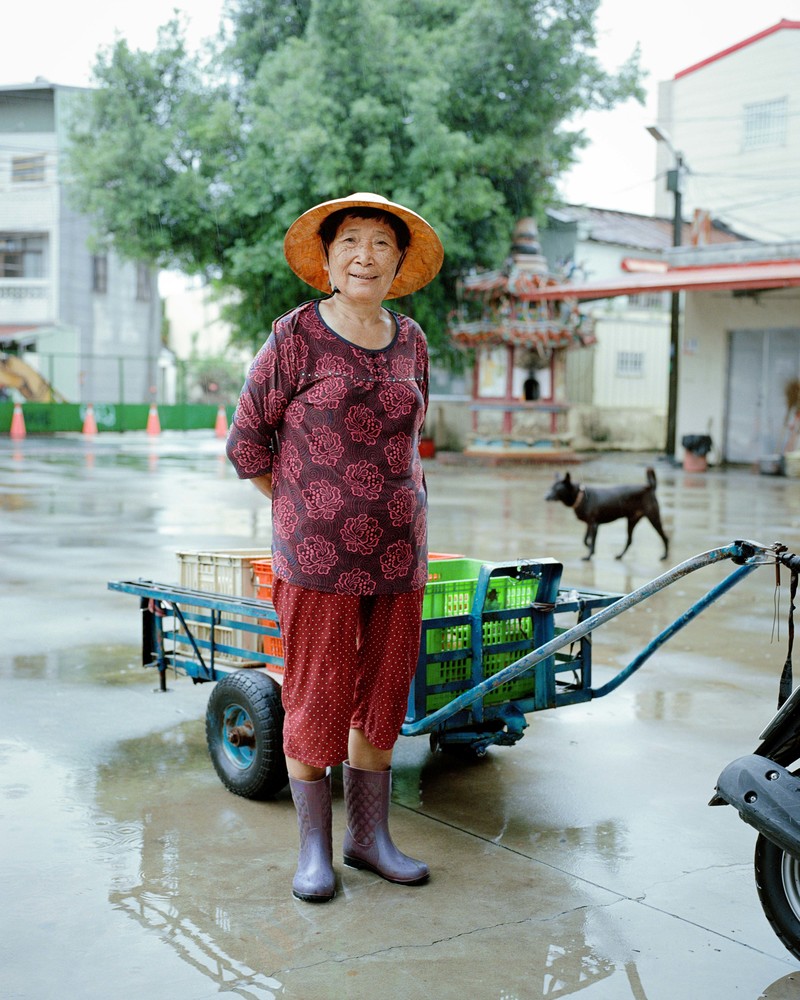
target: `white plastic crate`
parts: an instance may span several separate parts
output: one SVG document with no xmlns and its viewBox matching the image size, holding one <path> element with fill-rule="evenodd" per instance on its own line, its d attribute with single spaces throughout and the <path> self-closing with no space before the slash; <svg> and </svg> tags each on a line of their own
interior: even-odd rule
<svg viewBox="0 0 800 1000">
<path fill-rule="evenodd" d="M 258 582 L 251 563 L 271 557 L 271 548 L 247 549 L 184 551 L 176 553 L 179 564 L 181 586 L 228 596 L 258 598 Z M 256 633 L 219 626 L 214 631 L 218 642 L 252 651 L 260 651 L 262 637 Z M 210 638 L 210 627 L 195 623 L 193 630 L 197 636 L 206 639 Z M 220 662 L 247 662 L 243 659 L 227 654 L 218 654 Z M 230 616 L 234 620 L 244 620 L 239 616 Z"/>
<path fill-rule="evenodd" d="M 198 551 L 185 551 L 176 553 L 179 564 L 181 586 L 232 596 L 257 597 L 257 582 L 252 566 L 253 561 L 268 558 L 271 554 L 269 547 L 258 549 L 242 549 Z"/>
</svg>

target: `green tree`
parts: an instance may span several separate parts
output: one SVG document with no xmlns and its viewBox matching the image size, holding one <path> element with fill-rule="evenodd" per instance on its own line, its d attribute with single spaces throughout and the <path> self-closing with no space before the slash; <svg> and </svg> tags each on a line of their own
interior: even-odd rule
<svg viewBox="0 0 800 1000">
<path fill-rule="evenodd" d="M 123 254 L 206 275 L 233 295 L 228 311 L 240 343 L 260 343 L 274 317 L 313 293 L 290 273 L 282 254 L 283 233 L 296 216 L 316 202 L 360 190 L 373 190 L 412 206 L 435 225 L 446 247 L 445 265 L 439 279 L 398 307 L 415 315 L 425 325 L 435 354 L 447 355 L 446 322 L 455 303 L 457 279 L 468 267 L 501 265 L 515 218 L 540 214 L 552 202 L 555 179 L 572 163 L 584 137 L 567 127 L 570 117 L 583 109 L 609 107 L 640 92 L 638 53 L 616 74 L 605 73 L 594 56 L 596 0 L 229 0 L 214 57 L 204 62 L 186 51 L 180 22 L 166 24 L 153 53 L 131 52 L 123 40 L 99 57 L 95 72 L 98 86 L 75 133 L 70 162 L 79 206 L 96 218 L 98 232 Z"/>
</svg>

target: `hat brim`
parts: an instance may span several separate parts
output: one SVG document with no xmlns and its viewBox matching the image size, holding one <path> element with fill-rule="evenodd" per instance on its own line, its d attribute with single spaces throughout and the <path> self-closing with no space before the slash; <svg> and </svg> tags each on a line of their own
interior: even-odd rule
<svg viewBox="0 0 800 1000">
<path fill-rule="evenodd" d="M 409 228 L 411 239 L 400 269 L 387 294 L 388 299 L 400 298 L 422 288 L 434 278 L 441 268 L 444 256 L 443 246 L 433 227 L 416 213 L 379 195 L 367 192 L 358 192 L 350 196 L 321 203 L 302 214 L 289 228 L 284 239 L 284 254 L 293 272 L 311 286 L 323 292 L 331 291 L 324 249 L 319 233 L 320 226 L 327 217 L 340 209 L 369 207 L 390 213 L 402 219 Z"/>
</svg>

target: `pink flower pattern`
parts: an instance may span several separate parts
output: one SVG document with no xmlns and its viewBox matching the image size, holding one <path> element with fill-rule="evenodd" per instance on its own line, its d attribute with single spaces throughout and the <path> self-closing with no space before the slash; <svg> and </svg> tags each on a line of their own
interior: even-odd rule
<svg viewBox="0 0 800 1000">
<path fill-rule="evenodd" d="M 383 488 L 384 478 L 376 465 L 363 460 L 348 467 L 345 472 L 344 478 L 349 486 L 353 496 L 362 497 L 368 500 L 377 500 Z"/>
<path fill-rule="evenodd" d="M 291 567 L 288 561 L 281 551 L 273 551 L 272 560 L 273 575 L 291 581 L 292 577 Z"/>
<path fill-rule="evenodd" d="M 362 404 L 350 407 L 344 423 L 351 436 L 353 441 L 367 445 L 373 445 L 377 442 L 382 426 L 370 408 Z"/>
<path fill-rule="evenodd" d="M 275 423 L 279 421 L 286 409 L 287 401 L 283 393 L 279 390 L 271 390 L 267 395 L 265 402 L 264 416 L 267 423 Z"/>
<path fill-rule="evenodd" d="M 360 514 L 355 517 L 346 520 L 341 532 L 341 537 L 348 551 L 368 555 L 372 553 L 378 545 L 383 532 L 377 520 L 364 514 Z"/>
<path fill-rule="evenodd" d="M 337 581 L 335 589 L 337 593 L 356 596 L 367 596 L 373 594 L 376 589 L 376 582 L 368 573 L 361 569 L 356 567 L 345 573 L 341 574 Z"/>
<path fill-rule="evenodd" d="M 298 373 L 304 370 L 308 359 L 308 347 L 304 341 L 299 338 L 294 338 L 290 341 L 285 341 L 279 354 L 281 371 L 288 376 L 294 376 Z"/>
<path fill-rule="evenodd" d="M 393 359 L 390 366 L 392 374 L 396 379 L 405 380 L 410 380 L 414 378 L 415 360 L 409 357 L 402 356 Z"/>
<path fill-rule="evenodd" d="M 300 566 L 307 572 L 327 576 L 336 565 L 338 561 L 338 557 L 334 544 L 321 535 L 315 535 L 306 539 L 297 546 L 297 555 Z"/>
<path fill-rule="evenodd" d="M 299 428 L 303 426 L 306 412 L 306 407 L 299 399 L 295 398 L 289 405 L 286 410 L 284 416 L 285 421 L 291 426 L 295 428 Z"/>
<path fill-rule="evenodd" d="M 326 426 L 314 428 L 308 439 L 308 452 L 313 462 L 318 465 L 335 466 L 344 452 L 341 436 Z"/>
<path fill-rule="evenodd" d="M 340 489 L 326 481 L 311 482 L 308 488 L 302 491 L 302 496 L 309 517 L 314 520 L 322 519 L 332 521 L 338 512 L 344 505 Z"/>
<path fill-rule="evenodd" d="M 298 516 L 291 501 L 288 497 L 282 496 L 277 498 L 273 506 L 273 525 L 275 532 L 285 539 L 291 538 L 295 531 L 299 520 Z"/>
<path fill-rule="evenodd" d="M 231 460 L 250 478 L 269 472 L 272 464 L 272 453 L 268 447 L 245 439 L 236 441 L 230 454 Z"/>
<path fill-rule="evenodd" d="M 390 384 L 378 393 L 378 397 L 383 405 L 389 418 L 395 419 L 412 413 L 415 408 L 415 397 L 412 389 L 404 383 L 399 382 Z"/>
<path fill-rule="evenodd" d="M 311 405 L 320 409 L 336 410 L 348 392 L 343 378 L 333 376 L 319 382 L 307 392 L 306 397 Z"/>
<path fill-rule="evenodd" d="M 275 347 L 268 342 L 255 357 L 250 368 L 249 375 L 249 379 L 259 385 L 264 385 L 268 382 L 270 374 L 274 367 L 276 354 Z"/>
<path fill-rule="evenodd" d="M 234 422 L 239 428 L 258 429 L 260 422 L 260 417 L 256 410 L 255 402 L 252 396 L 247 395 L 241 398 L 237 406 L 234 416 Z"/>
<path fill-rule="evenodd" d="M 427 578 L 427 530 L 425 482 L 417 445 L 427 402 L 428 361 L 424 335 L 415 321 L 395 313 L 396 337 L 384 351 L 368 351 L 333 333 L 322 320 L 317 303 L 311 301 L 277 319 L 269 339 L 251 364 L 227 441 L 227 453 L 241 479 L 273 472 L 272 531 L 273 571 L 277 577 L 310 589 L 351 594 L 403 592 L 423 586 Z"/>
<path fill-rule="evenodd" d="M 407 433 L 399 433 L 390 438 L 388 443 L 384 449 L 385 455 L 390 468 L 395 473 L 401 473 L 407 471 L 412 457 L 411 449 L 412 439 Z"/>
<path fill-rule="evenodd" d="M 330 352 L 327 352 L 317 359 L 314 370 L 316 375 L 319 377 L 327 375 L 339 375 L 350 379 L 354 373 L 353 367 L 342 357 Z"/>
<path fill-rule="evenodd" d="M 404 487 L 395 491 L 387 506 L 391 522 L 395 526 L 410 524 L 412 521 L 417 508 L 416 499 L 416 492 L 408 488 Z"/>
<path fill-rule="evenodd" d="M 281 474 L 296 482 L 302 473 L 303 465 L 298 448 L 293 442 L 286 442 L 281 450 L 279 463 Z"/>
<path fill-rule="evenodd" d="M 407 541 L 399 540 L 388 547 L 380 561 L 382 569 L 386 578 L 391 580 L 408 574 L 414 559 L 414 553 L 412 547 Z"/>
</svg>

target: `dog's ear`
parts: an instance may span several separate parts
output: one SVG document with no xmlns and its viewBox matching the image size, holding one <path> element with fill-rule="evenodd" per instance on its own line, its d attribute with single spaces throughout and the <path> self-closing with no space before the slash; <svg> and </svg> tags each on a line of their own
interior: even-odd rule
<svg viewBox="0 0 800 1000">
<path fill-rule="evenodd" d="M 570 473 L 566 472 L 564 476 L 563 482 L 566 484 L 570 484 L 571 480 Z"/>
</svg>

